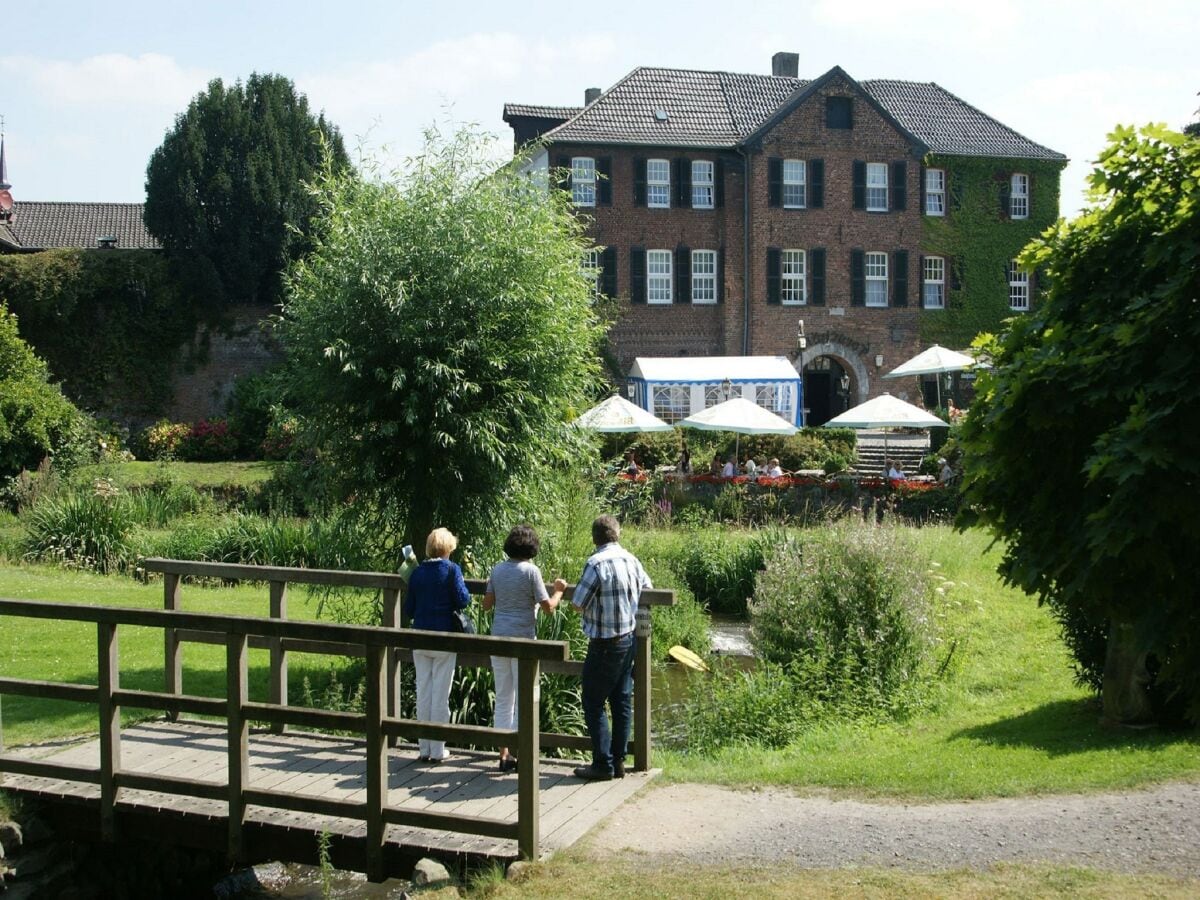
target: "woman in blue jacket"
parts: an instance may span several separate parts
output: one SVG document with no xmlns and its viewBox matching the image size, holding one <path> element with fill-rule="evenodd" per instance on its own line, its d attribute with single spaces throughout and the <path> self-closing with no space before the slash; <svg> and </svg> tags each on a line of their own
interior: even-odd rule
<svg viewBox="0 0 1200 900">
<path fill-rule="evenodd" d="M 456 632 L 458 628 L 453 613 L 469 606 L 470 598 L 460 566 L 448 559 L 457 546 L 457 539 L 447 528 L 436 528 L 428 537 L 426 544 L 426 558 L 409 577 L 403 612 L 411 619 L 411 628 L 422 630 Z M 413 659 L 416 678 L 417 720 L 439 723 L 449 723 L 449 695 L 456 662 L 456 653 L 444 651 L 413 650 Z M 419 760 L 437 763 L 449 758 L 444 741 L 419 739 Z"/>
</svg>

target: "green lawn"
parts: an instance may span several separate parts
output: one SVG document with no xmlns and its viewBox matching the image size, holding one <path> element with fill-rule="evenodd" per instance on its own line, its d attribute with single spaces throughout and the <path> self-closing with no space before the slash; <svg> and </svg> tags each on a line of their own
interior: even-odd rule
<svg viewBox="0 0 1200 900">
<path fill-rule="evenodd" d="M 770 785 L 836 789 L 862 795 L 926 798 L 966 798 L 1128 787 L 1155 781 L 1200 778 L 1200 735 L 1102 728 L 1097 703 L 1074 683 L 1069 659 L 1050 614 L 1020 592 L 1001 586 L 994 570 L 999 554 L 982 532 L 959 534 L 946 528 L 924 528 L 917 533 L 920 546 L 942 565 L 938 571 L 955 584 L 950 596 L 962 602 L 971 625 L 958 673 L 941 690 L 932 708 L 901 724 L 821 726 L 790 747 L 775 752 L 754 748 L 728 750 L 711 757 L 659 753 L 657 760 L 670 779 L 741 786 Z"/>
<path fill-rule="evenodd" d="M 107 463 L 88 466 L 80 471 L 80 477 L 88 479 L 103 477 L 111 479 L 120 486 L 136 486 L 149 484 L 165 476 L 171 479 L 190 483 L 198 488 L 219 486 L 232 484 L 247 487 L 263 482 L 270 478 L 277 463 L 264 461 L 193 462 L 177 462 L 132 461 L 119 463 Z"/>
<path fill-rule="evenodd" d="M 96 684 L 96 627 L 90 624 L 0 617 L 0 676 Z M 127 577 L 108 577 L 38 565 L 0 565 L 0 597 L 140 608 L 163 608 L 162 583 L 141 584 Z M 7 695 L 0 699 L 0 720 L 4 742 L 10 745 L 48 740 L 97 730 L 96 706 Z M 162 629 L 124 627 L 119 632 L 121 685 L 130 689 L 164 690 Z M 266 584 L 219 588 L 183 585 L 183 609 L 195 612 L 237 615 L 269 615 L 268 593 Z M 190 644 L 184 645 L 184 690 L 191 695 L 224 696 L 225 651 L 221 646 Z M 300 697 L 306 675 L 315 686 L 326 683 L 330 666 L 339 658 L 289 654 L 289 696 Z M 267 700 L 267 650 L 250 651 L 250 689 L 252 698 Z M 292 619 L 315 619 L 315 604 L 300 586 L 290 590 L 289 614 Z M 124 710 L 125 721 L 146 717 L 146 711 Z"/>
</svg>

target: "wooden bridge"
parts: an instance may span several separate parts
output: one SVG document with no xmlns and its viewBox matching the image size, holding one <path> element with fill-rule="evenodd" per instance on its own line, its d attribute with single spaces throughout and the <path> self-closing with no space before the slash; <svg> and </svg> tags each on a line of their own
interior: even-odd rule
<svg viewBox="0 0 1200 900">
<path fill-rule="evenodd" d="M 591 750 L 587 737 L 540 732 L 539 676 L 543 671 L 580 675 L 583 663 L 570 659 L 566 642 L 427 632 L 398 628 L 403 580 L 393 574 L 264 567 L 151 559 L 144 568 L 164 575 L 163 611 L 0 599 L 0 618 L 11 616 L 95 623 L 97 631 L 98 675 L 96 686 L 0 677 L 0 693 L 96 703 L 100 737 L 55 748 L 28 748 L 0 753 L 0 787 L 48 801 L 74 833 L 110 841 L 125 837 L 146 837 L 206 848 L 225 848 L 232 861 L 315 860 L 319 835 L 329 834 L 334 865 L 363 870 L 375 881 L 403 872 L 414 856 L 430 854 L 498 859 L 535 858 L 569 845 L 651 778 L 649 606 L 674 603 L 672 591 L 645 591 L 638 616 L 634 701 L 633 769 L 625 779 L 590 784 L 572 778 L 573 762 L 541 758 L 542 748 Z M 415 648 L 453 651 L 459 666 L 488 666 L 492 655 L 518 659 L 519 720 L 514 730 L 400 719 L 401 669 Z M 365 712 L 338 712 L 290 705 L 286 689 L 289 652 L 360 656 L 366 660 Z M 375 589 L 383 595 L 383 627 L 288 621 L 288 583 Z M 182 587 L 185 576 L 268 582 L 270 618 L 211 615 L 182 610 Z M 164 634 L 164 691 L 129 690 L 120 688 L 119 629 L 126 626 L 161 628 Z M 226 697 L 218 698 L 184 694 L 182 654 L 186 642 L 221 643 L 226 647 Z M 413 748 L 396 745 L 419 738 L 446 740 L 460 747 L 516 747 L 519 762 L 516 780 L 497 771 L 494 754 L 456 748 L 453 760 L 439 765 L 418 762 Z M 266 647 L 270 655 L 268 703 L 252 702 L 248 695 L 248 649 Z M 122 707 L 163 711 L 164 719 L 121 729 Z M 467 581 L 472 594 L 483 593 L 483 581 Z M 322 735 L 311 730 L 364 736 L 360 738 Z M 95 811 L 80 815 L 79 804 Z"/>
</svg>

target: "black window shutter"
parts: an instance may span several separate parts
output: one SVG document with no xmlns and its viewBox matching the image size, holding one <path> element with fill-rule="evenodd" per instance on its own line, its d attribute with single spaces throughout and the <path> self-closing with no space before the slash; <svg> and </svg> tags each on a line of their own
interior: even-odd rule
<svg viewBox="0 0 1200 900">
<path fill-rule="evenodd" d="M 949 268 L 950 281 L 949 288 L 956 293 L 961 291 L 961 281 L 962 277 L 960 260 L 955 259 L 946 261 Z"/>
<path fill-rule="evenodd" d="M 724 206 L 725 192 L 724 187 L 725 166 L 723 158 L 718 157 L 714 163 L 714 207 L 721 208 Z"/>
<path fill-rule="evenodd" d="M 631 302 L 637 304 L 646 304 L 646 250 L 641 247 L 630 247 L 630 286 Z"/>
<path fill-rule="evenodd" d="M 691 303 L 691 264 L 690 249 L 682 245 L 678 245 L 675 252 L 675 290 L 674 303 Z"/>
<path fill-rule="evenodd" d="M 896 211 L 902 211 L 906 209 L 907 191 L 906 175 L 907 165 L 905 161 L 901 160 L 892 162 L 891 169 L 891 204 L 890 209 Z"/>
<path fill-rule="evenodd" d="M 823 208 L 824 202 L 824 159 L 813 159 L 808 162 L 808 192 L 807 205 L 811 208 Z"/>
<path fill-rule="evenodd" d="M 854 249 L 851 253 L 850 267 L 851 273 L 851 306 L 865 306 L 865 265 L 864 250 Z"/>
<path fill-rule="evenodd" d="M 782 158 L 773 158 L 768 158 L 768 206 L 777 208 L 782 206 L 782 198 L 783 162 Z"/>
<path fill-rule="evenodd" d="M 896 307 L 906 307 L 908 303 L 908 261 L 909 255 L 907 250 L 896 250 L 892 256 L 892 286 L 893 292 L 892 305 Z"/>
<path fill-rule="evenodd" d="M 854 209 L 865 209 L 866 187 L 866 162 L 857 160 L 852 163 L 852 196 Z"/>
<path fill-rule="evenodd" d="M 691 206 L 690 187 L 690 161 L 684 158 L 677 158 L 674 162 L 675 200 L 674 205 L 678 208 L 687 208 Z"/>
<path fill-rule="evenodd" d="M 638 157 L 633 160 L 634 175 L 633 184 L 634 205 L 641 207 L 647 206 L 647 159 Z"/>
<path fill-rule="evenodd" d="M 960 180 L 956 178 L 952 178 L 949 169 L 945 170 L 946 188 L 949 200 L 949 208 L 951 213 L 956 213 L 961 209 L 962 201 L 962 186 Z"/>
<path fill-rule="evenodd" d="M 558 157 L 556 165 L 562 172 L 560 179 L 561 187 L 568 192 L 572 190 L 572 182 L 571 178 L 572 164 L 571 157 L 563 155 Z"/>
<path fill-rule="evenodd" d="M 717 287 L 716 299 L 718 303 L 723 303 L 725 298 L 725 249 L 722 245 L 718 252 L 717 269 L 716 273 Z"/>
<path fill-rule="evenodd" d="M 597 181 L 596 186 L 596 200 L 598 206 L 612 206 L 612 162 L 611 157 L 600 157 L 595 160 Z"/>
<path fill-rule="evenodd" d="M 923 254 L 918 256 L 918 267 L 916 275 L 917 287 L 917 301 L 916 306 L 918 310 L 925 308 L 925 261 L 926 257 Z M 943 283 L 943 305 L 945 300 L 945 286 Z M 945 275 L 943 271 L 943 282 L 945 279 Z"/>
<path fill-rule="evenodd" d="M 926 174 L 927 170 L 925 166 L 921 166 L 919 170 L 919 193 L 920 213 L 923 214 L 927 211 L 926 192 Z"/>
<path fill-rule="evenodd" d="M 826 302 L 826 252 L 824 248 L 813 248 L 809 253 L 810 289 L 810 304 L 816 306 L 824 306 Z"/>
<path fill-rule="evenodd" d="M 601 268 L 600 285 L 601 293 L 610 298 L 617 296 L 617 255 L 615 247 L 605 247 L 601 255 Z"/>
<path fill-rule="evenodd" d="M 781 252 L 779 248 L 769 247 L 767 251 L 767 304 L 781 304 Z"/>
<path fill-rule="evenodd" d="M 1007 220 L 1010 216 L 1010 201 L 1011 183 L 1008 176 L 1004 175 L 1004 180 L 1000 183 L 999 194 L 1000 217 Z"/>
</svg>

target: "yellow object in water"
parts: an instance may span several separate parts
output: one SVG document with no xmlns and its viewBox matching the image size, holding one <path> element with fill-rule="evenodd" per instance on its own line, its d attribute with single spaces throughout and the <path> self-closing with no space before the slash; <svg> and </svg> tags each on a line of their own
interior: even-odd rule
<svg viewBox="0 0 1200 900">
<path fill-rule="evenodd" d="M 668 653 L 675 660 L 685 666 L 697 671 L 709 671 L 707 664 L 696 653 L 681 645 L 676 645 L 669 648 Z"/>
</svg>

